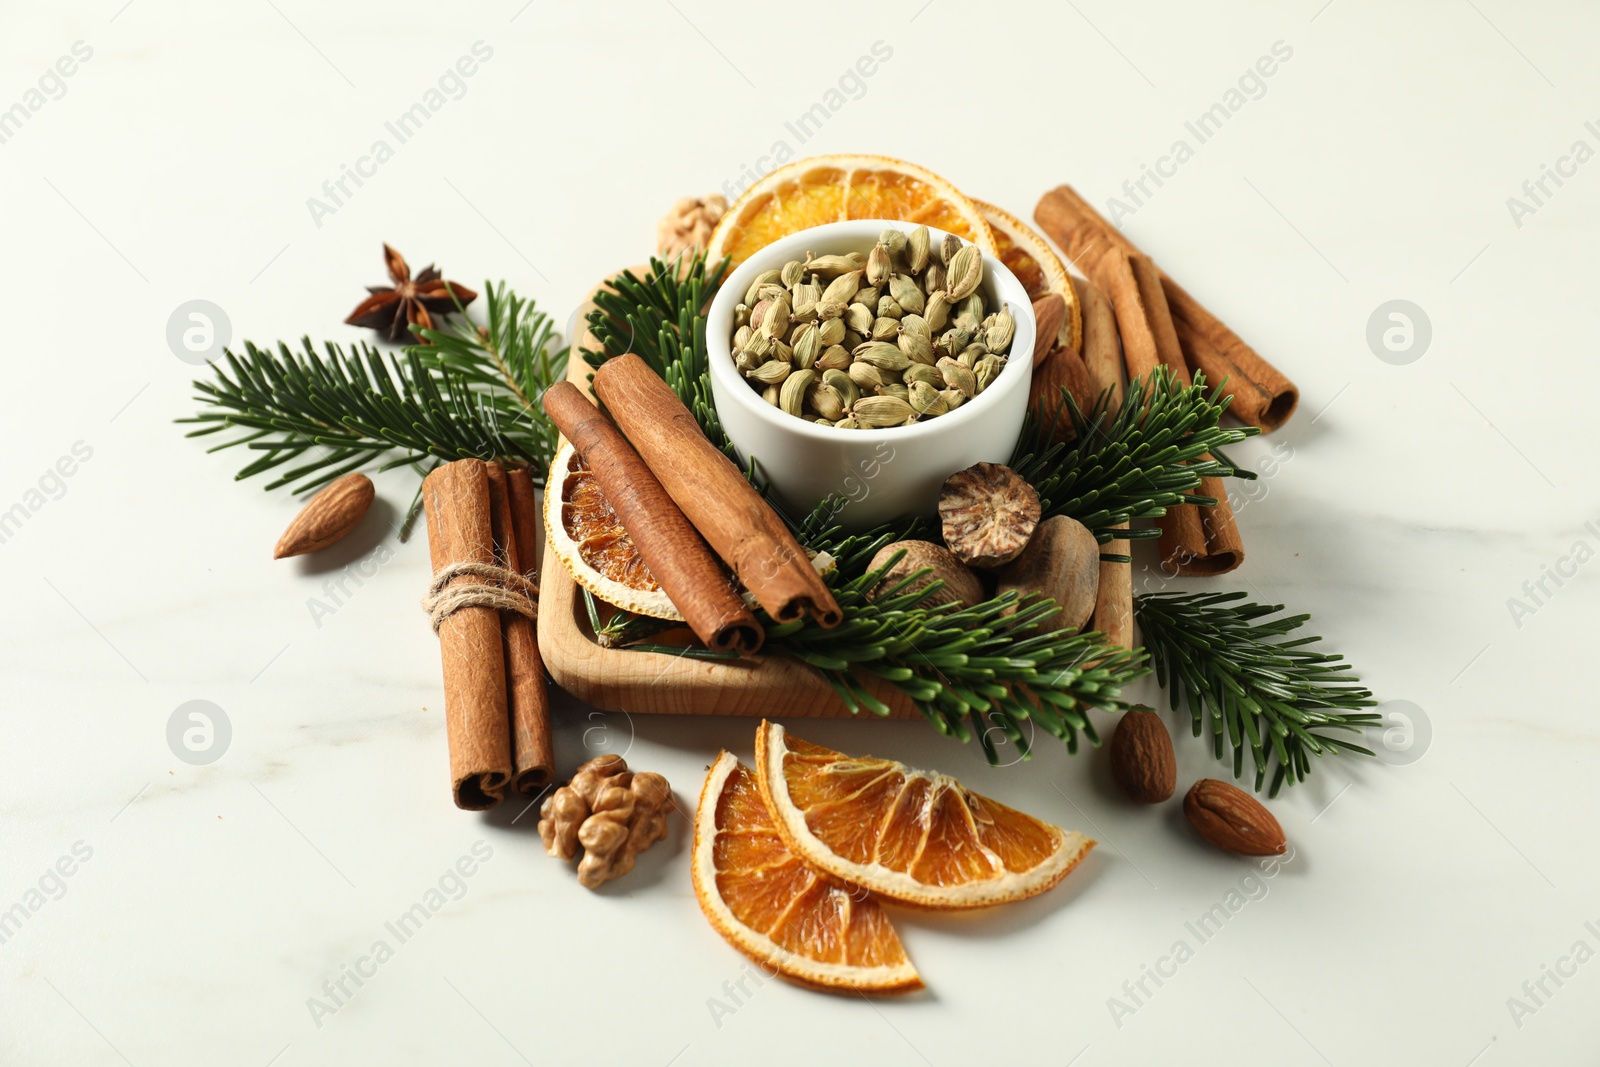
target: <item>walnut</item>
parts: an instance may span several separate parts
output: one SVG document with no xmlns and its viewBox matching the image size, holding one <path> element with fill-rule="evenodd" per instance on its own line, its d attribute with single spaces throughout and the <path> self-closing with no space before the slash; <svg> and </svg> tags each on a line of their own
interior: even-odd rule
<svg viewBox="0 0 1600 1067">
<path fill-rule="evenodd" d="M 578 868 L 579 882 L 590 890 L 633 869 L 636 855 L 667 836 L 667 812 L 672 806 L 670 784 L 659 774 L 629 771 L 623 757 L 607 753 L 581 765 L 569 784 L 555 791 L 542 805 L 538 828 L 548 855 L 565 860 L 576 858 L 580 844 L 584 852 Z"/>
<path fill-rule="evenodd" d="M 949 477 L 941 489 L 938 507 L 945 544 L 958 558 L 969 565 L 982 568 L 998 567 L 1015 559 L 1027 545 L 1041 517 L 1041 505 L 1037 492 L 1009 467 L 992 463 L 979 463 Z"/>
<path fill-rule="evenodd" d="M 722 195 L 713 194 L 703 198 L 686 197 L 677 201 L 667 215 L 660 220 L 657 229 L 657 242 L 659 254 L 669 258 L 692 246 L 707 247 L 713 228 L 727 210 L 728 202 Z"/>
</svg>

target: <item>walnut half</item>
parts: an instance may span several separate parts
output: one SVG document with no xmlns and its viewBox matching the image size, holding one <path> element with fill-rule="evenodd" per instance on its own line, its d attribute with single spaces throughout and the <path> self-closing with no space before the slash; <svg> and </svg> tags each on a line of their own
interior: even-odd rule
<svg viewBox="0 0 1600 1067">
<path fill-rule="evenodd" d="M 629 771 L 623 757 L 608 753 L 585 762 L 567 785 L 556 790 L 542 805 L 538 828 L 548 855 L 568 861 L 578 856 L 579 845 L 584 851 L 577 870 L 580 883 L 591 890 L 632 870 L 636 856 L 657 841 L 667 838 L 667 813 L 672 805 L 670 785 L 660 774 Z"/>
</svg>

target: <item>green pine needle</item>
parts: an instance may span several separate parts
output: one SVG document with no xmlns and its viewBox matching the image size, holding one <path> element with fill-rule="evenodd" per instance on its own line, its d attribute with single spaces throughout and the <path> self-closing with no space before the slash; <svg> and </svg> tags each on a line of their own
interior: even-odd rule
<svg viewBox="0 0 1600 1067">
<path fill-rule="evenodd" d="M 713 443 L 737 462 L 734 448 L 722 428 L 711 397 L 705 312 L 720 287 L 731 262 L 727 257 L 710 267 L 702 251 L 683 252 L 669 262 L 653 257 L 643 280 L 627 270 L 613 278 L 594 298 L 596 308 L 586 317 L 590 330 L 603 346 L 599 351 L 582 349 L 583 359 L 596 370 L 609 359 L 631 352 L 639 356 L 671 386 Z"/>
<path fill-rule="evenodd" d="M 1102 634 L 1050 630 L 1046 624 L 1060 609 L 1051 599 L 1007 593 L 966 609 L 953 604 L 923 606 L 941 582 L 915 593 L 903 591 L 929 572 L 920 571 L 868 601 L 867 596 L 905 553 L 898 552 L 878 567 L 846 580 L 836 573 L 830 582 L 845 618 L 835 629 L 823 629 L 810 619 L 781 624 L 766 620 L 768 648 L 785 651 L 820 671 L 853 714 L 887 715 L 889 707 L 871 694 L 864 681 L 873 675 L 903 693 L 941 734 L 966 742 L 976 737 L 990 763 L 1000 762 L 993 735 L 998 727 L 1025 758 L 1032 754 L 1023 723 L 1032 722 L 1077 752 L 1081 736 L 1097 746 L 1100 738 L 1086 712 L 1121 710 L 1129 705 L 1119 697 L 1122 686 L 1149 672 L 1143 652 L 1111 647 Z"/>
<path fill-rule="evenodd" d="M 1133 520 L 1159 518 L 1179 503 L 1214 505 L 1216 500 L 1193 493 L 1204 477 L 1228 477 L 1239 473 L 1217 451 L 1260 432 L 1256 427 L 1224 428 L 1219 425 L 1229 399 L 1205 387 L 1203 375 L 1196 373 L 1193 385 L 1182 385 L 1164 365 L 1147 381 L 1139 377 L 1129 383 L 1124 402 L 1115 415 L 1107 414 L 1108 398 L 1102 397 L 1089 413 L 1082 412 L 1063 389 L 1064 407 L 1076 435 L 1071 443 L 1050 442 L 1055 429 L 1031 414 L 1009 464 L 1038 491 L 1045 516 L 1069 515 L 1090 529 L 1102 545 L 1115 538 L 1159 537 L 1159 526 L 1115 529 Z"/>
<path fill-rule="evenodd" d="M 1358 710 L 1377 704 L 1338 654 L 1309 650 L 1319 637 L 1288 637 L 1310 618 L 1307 614 L 1265 619 L 1283 610 L 1282 605 L 1237 604 L 1244 592 L 1225 593 L 1154 594 L 1137 597 L 1136 615 L 1160 683 L 1168 690 L 1174 711 L 1184 703 L 1191 712 L 1194 736 L 1210 735 L 1215 758 L 1223 760 L 1225 744 L 1231 746 L 1234 778 L 1242 778 L 1246 751 L 1252 758 L 1255 790 L 1261 791 L 1269 768 L 1273 773 L 1269 794 L 1275 796 L 1283 785 L 1303 781 L 1310 771 L 1312 757 L 1346 750 L 1372 756 L 1370 749 L 1320 731 L 1358 732 L 1379 722 L 1381 715 Z"/>
<path fill-rule="evenodd" d="M 379 471 L 411 464 L 422 475 L 439 463 L 471 456 L 526 468 L 541 485 L 558 437 L 538 403 L 545 389 L 565 375 L 567 351 L 556 348 L 548 317 L 505 287 L 486 284 L 486 323 L 481 329 L 462 314 L 448 328 L 419 331 L 430 344 L 410 345 L 400 353 L 384 353 L 363 342 L 348 350 L 329 342 L 320 355 L 308 337 L 297 350 L 280 341 L 275 351 L 246 342 L 243 353 L 228 351 L 215 368 L 215 380 L 194 382 L 202 412 L 178 422 L 199 425 L 187 436 L 198 437 L 230 430 L 244 431 L 213 447 L 211 452 L 242 445 L 260 455 L 237 473 L 240 480 L 294 463 L 265 485 L 269 489 L 291 486 L 296 494 L 316 489 L 345 474 L 382 460 Z"/>
</svg>

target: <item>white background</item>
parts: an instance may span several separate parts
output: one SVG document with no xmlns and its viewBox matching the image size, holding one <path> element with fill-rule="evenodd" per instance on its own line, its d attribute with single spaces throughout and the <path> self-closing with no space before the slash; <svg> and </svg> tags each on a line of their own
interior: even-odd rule
<svg viewBox="0 0 1600 1067">
<path fill-rule="evenodd" d="M 1 548 L 0 909 L 21 901 L 78 841 L 90 857 L 0 950 L 0 1059 L 9 1064 L 620 1063 L 971 1063 L 1561 1064 L 1594 1062 L 1600 963 L 1590 962 L 1518 1020 L 1506 1002 L 1583 940 L 1600 951 L 1593 762 L 1600 749 L 1592 693 L 1578 683 L 1596 639 L 1594 563 L 1517 622 L 1506 602 L 1600 527 L 1591 445 L 1598 164 L 1588 164 L 1517 226 L 1506 201 L 1581 138 L 1597 149 L 1592 6 L 1471 2 L 957 4 L 949 0 L 766 8 L 702 0 L 600 5 L 109 1 L 7 6 L 0 43 L 0 107 L 10 107 L 80 39 L 94 54 L 0 151 L 0 277 L 8 330 L 0 415 L 0 510 L 19 502 L 81 440 L 93 453 Z M 1303 610 L 1383 698 L 1419 705 L 1433 730 L 1423 758 L 1405 766 L 1341 759 L 1274 804 L 1296 858 L 1203 946 L 1185 928 L 1255 869 L 1198 843 L 1174 803 L 1148 811 L 1118 801 L 1099 756 L 1043 743 L 1031 763 L 998 770 L 919 723 L 798 724 L 800 737 L 920 763 L 1103 842 L 1060 890 L 990 915 L 899 920 L 929 993 L 871 1004 L 767 983 L 720 1019 L 710 1007 L 744 963 L 702 920 L 690 890 L 683 819 L 627 879 L 592 894 L 539 848 L 531 813 L 462 814 L 449 804 L 436 643 L 416 605 L 429 572 L 423 538 L 396 546 L 387 528 L 414 490 L 409 474 L 379 477 L 380 507 L 349 543 L 311 560 L 272 562 L 269 551 L 297 501 L 232 479 L 243 453 L 208 454 L 171 421 L 194 411 L 191 368 L 167 349 L 167 317 L 191 298 L 216 302 L 239 339 L 362 338 L 340 320 L 382 273 L 381 241 L 470 285 L 504 277 L 563 321 L 589 286 L 650 251 L 656 219 L 677 196 L 716 190 L 784 138 L 801 151 L 871 151 L 914 159 L 1026 218 L 1041 191 L 1068 180 L 1099 204 L 1155 161 L 1278 40 L 1293 57 L 1124 224 L 1129 234 L 1303 387 L 1301 412 L 1282 433 L 1237 449 L 1253 465 L 1281 446 L 1293 454 L 1239 513 L 1249 562 L 1216 585 Z M 719 746 L 749 756 L 753 722 L 596 716 L 565 702 L 557 718 L 562 766 L 607 746 L 669 777 L 687 811 Z M 319 227 L 306 204 L 480 39 L 494 54 L 431 123 Z M 306 1005 L 481 838 L 493 859 L 335 1015 L 316 1026 Z M 1416 302 L 1432 322 L 1432 346 L 1409 366 L 1380 362 L 1365 341 L 1368 316 L 1392 298 Z M 191 767 L 167 748 L 167 718 L 192 698 L 224 708 L 233 740 L 218 763 Z M 880 39 L 894 54 L 804 147 L 785 128 Z M 1128 1016 L 1107 1004 L 1182 938 L 1195 956 Z M 318 621 L 307 604 L 342 567 L 388 555 L 378 574 Z M 1182 785 L 1221 768 L 1174 715 Z"/>
</svg>

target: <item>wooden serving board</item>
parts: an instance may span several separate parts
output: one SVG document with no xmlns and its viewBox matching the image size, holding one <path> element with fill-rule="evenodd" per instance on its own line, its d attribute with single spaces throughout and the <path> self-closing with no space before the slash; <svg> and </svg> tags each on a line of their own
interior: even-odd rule
<svg viewBox="0 0 1600 1067">
<path fill-rule="evenodd" d="M 603 648 L 594 639 L 580 588 L 546 544 L 543 555 L 537 629 L 540 651 L 550 675 L 560 687 L 599 710 L 654 714 L 701 714 L 781 717 L 851 717 L 849 709 L 816 670 L 785 655 L 765 655 L 746 660 L 721 662 L 650 652 Z M 590 369 L 578 353 L 581 348 L 598 349 L 600 345 L 583 324 L 594 305 L 592 297 L 578 311 L 567 378 L 588 393 Z M 893 709 L 893 718 L 921 717 L 902 693 L 877 679 L 868 679 L 867 689 Z M 634 266 L 633 272 L 642 277 L 647 268 Z"/>
</svg>

